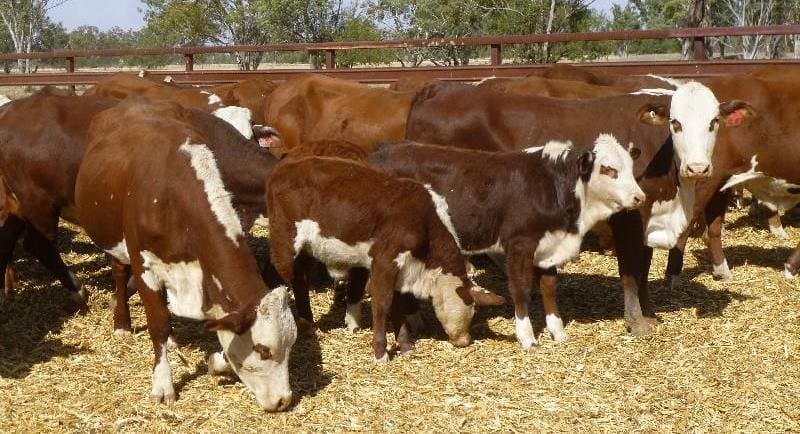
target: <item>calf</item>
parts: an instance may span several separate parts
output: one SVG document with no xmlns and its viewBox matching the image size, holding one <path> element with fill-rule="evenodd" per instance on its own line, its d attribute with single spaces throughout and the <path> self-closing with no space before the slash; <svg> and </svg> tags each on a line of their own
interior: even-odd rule
<svg viewBox="0 0 800 434">
<path fill-rule="evenodd" d="M 304 275 L 312 257 L 324 263 L 334 278 L 343 278 L 351 268 L 363 267 L 371 270 L 366 286 L 372 298 L 374 356 L 378 362 L 388 361 L 386 349 L 386 321 L 391 311 L 394 328 L 402 353 L 412 348 L 402 311 L 392 300 L 402 294 L 411 294 L 420 298 L 431 298 L 436 314 L 454 346 L 467 346 L 471 341 L 469 327 L 476 305 L 501 304 L 503 299 L 475 285 L 466 275 L 466 264 L 436 205 L 440 197 L 416 181 L 400 179 L 358 163 L 336 158 L 311 157 L 297 160 L 287 160 L 275 168 L 267 180 L 267 203 L 270 220 L 270 252 L 272 263 L 286 282 L 291 282 L 298 305 L 299 316 L 312 321 Z M 351 314 L 357 309 L 349 305 Z"/>
<path fill-rule="evenodd" d="M 696 180 L 708 178 L 712 172 L 711 159 L 718 129 L 728 129 L 727 122 L 720 122 L 736 112 L 737 104 L 720 103 L 709 89 L 699 83 L 691 82 L 674 89 L 644 91 L 633 94 L 583 100 L 567 100 L 500 93 L 485 88 L 451 84 L 434 84 L 418 92 L 409 115 L 405 136 L 411 140 L 484 150 L 519 150 L 552 140 L 589 143 L 601 132 L 608 132 L 623 144 L 631 144 L 642 152 L 634 165 L 634 174 L 649 201 L 638 210 L 616 213 L 610 220 L 617 248 L 617 255 L 624 292 L 626 323 L 634 334 L 646 333 L 656 323 L 646 287 L 653 247 L 671 249 L 690 221 Z"/>
<path fill-rule="evenodd" d="M 220 170 L 220 155 L 225 153 L 224 147 L 211 143 L 185 118 L 165 116 L 163 106 L 128 101 L 97 116 L 90 128 L 88 149 L 76 179 L 76 208 L 83 227 L 95 243 L 121 263 L 130 265 L 136 287 L 144 306 L 155 355 L 151 396 L 156 401 L 175 401 L 175 393 L 167 356 L 167 342 L 171 331 L 169 309 L 176 315 L 204 321 L 206 328 L 217 332 L 224 353 L 212 355 L 209 371 L 232 369 L 253 393 L 259 405 L 269 411 L 283 411 L 291 402 L 288 370 L 289 354 L 296 337 L 296 326 L 288 306 L 285 286 L 269 291 L 261 278 L 258 267 L 245 239 L 245 233 L 231 199 L 230 184 Z"/>
<path fill-rule="evenodd" d="M 370 157 L 370 161 L 402 177 L 409 177 L 424 183 L 437 193 L 437 210 L 465 254 L 502 253 L 506 255 L 509 287 L 515 305 L 516 335 L 523 348 L 530 349 L 536 342 L 528 311 L 529 292 L 533 283 L 533 271 L 544 277 L 540 290 L 542 294 L 547 327 L 555 340 L 565 340 L 566 336 L 555 300 L 555 268 L 578 254 L 583 236 L 596 223 L 623 209 L 638 207 L 646 198 L 634 179 L 632 158 L 612 136 L 602 134 L 591 145 L 573 148 L 571 143 L 554 141 L 522 152 L 492 153 L 406 143 L 380 146 Z"/>
</svg>

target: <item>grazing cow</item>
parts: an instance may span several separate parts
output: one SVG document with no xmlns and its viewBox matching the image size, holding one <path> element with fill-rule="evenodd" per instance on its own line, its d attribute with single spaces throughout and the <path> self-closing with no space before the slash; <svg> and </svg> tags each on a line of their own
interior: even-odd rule
<svg viewBox="0 0 800 434">
<path fill-rule="evenodd" d="M 386 339 L 386 321 L 390 314 L 402 353 L 411 352 L 412 346 L 401 308 L 393 300 L 405 293 L 420 298 L 431 298 L 434 310 L 454 346 L 462 347 L 471 343 L 469 327 L 477 305 L 502 304 L 504 299 L 477 286 L 467 277 L 465 260 L 460 254 L 456 241 L 446 227 L 447 220 L 438 210 L 439 196 L 415 181 L 395 178 L 387 173 L 370 168 L 365 165 L 337 158 L 312 157 L 282 162 L 272 171 L 267 182 L 267 203 L 270 220 L 270 252 L 272 263 L 286 282 L 291 282 L 300 317 L 312 322 L 305 277 L 312 258 L 323 262 L 333 278 L 343 278 L 351 268 L 366 268 L 370 270 L 366 287 L 372 298 L 374 356 L 378 362 L 387 362 Z M 351 318 L 359 318 L 357 304 L 349 298 Z"/>
<path fill-rule="evenodd" d="M 215 95 L 218 95 L 226 106 L 237 106 L 249 109 L 252 115 L 252 121 L 256 124 L 266 125 L 265 117 L 266 115 L 266 101 L 270 94 L 274 91 L 277 86 L 274 82 L 260 77 L 256 77 L 233 83 L 209 88 L 208 91 Z"/>
<path fill-rule="evenodd" d="M 763 71 L 756 76 L 748 75 L 736 75 L 707 79 L 706 83 L 715 93 L 731 99 L 746 100 L 750 104 L 740 104 L 734 115 L 726 119 L 727 124 L 744 126 L 736 131 L 721 129 L 718 140 L 719 144 L 713 158 L 714 172 L 709 180 L 699 184 L 694 217 L 699 218 L 704 215 L 708 225 L 709 247 L 714 277 L 723 280 L 731 278 L 732 274 L 722 249 L 722 228 L 730 187 L 743 186 L 768 208 L 781 214 L 795 206 L 800 200 L 800 173 L 797 168 L 800 163 L 800 128 L 795 127 L 800 123 L 800 86 L 797 80 L 791 78 L 790 72 L 780 69 L 773 74 Z M 686 240 L 689 234 L 685 233 L 676 248 L 671 250 L 666 275 L 672 282 L 681 271 Z M 800 263 L 800 246 L 787 259 L 784 265 L 784 277 L 791 278 L 797 274 Z"/>
<path fill-rule="evenodd" d="M 510 292 L 514 301 L 517 337 L 524 349 L 529 349 L 537 343 L 529 317 L 528 304 L 535 269 L 547 284 L 540 286 L 545 310 L 547 327 L 555 340 L 560 341 L 567 339 L 555 300 L 555 268 L 578 254 L 583 236 L 596 223 L 623 209 L 636 207 L 644 203 L 645 196 L 633 177 L 633 159 L 612 136 L 602 134 L 589 146 L 572 147 L 572 143 L 555 141 L 523 151 L 497 153 L 406 143 L 379 146 L 370 157 L 370 161 L 402 177 L 409 177 L 427 185 L 438 194 L 437 209 L 465 254 L 502 252 L 506 257 Z"/>
<path fill-rule="evenodd" d="M 644 334 L 656 323 L 646 287 L 653 247 L 671 249 L 690 221 L 696 180 L 708 177 L 712 172 L 711 161 L 717 130 L 728 123 L 718 121 L 737 116 L 742 106 L 737 103 L 719 103 L 710 89 L 691 81 L 675 90 L 660 91 L 671 95 L 652 95 L 647 92 L 584 100 L 567 100 L 498 93 L 485 88 L 450 84 L 434 84 L 419 92 L 412 106 L 407 125 L 407 138 L 416 141 L 492 151 L 523 149 L 553 140 L 587 143 L 593 141 L 599 132 L 608 132 L 624 145 L 632 144 L 642 152 L 634 164 L 634 173 L 648 201 L 640 210 L 616 213 L 610 220 L 617 248 L 618 263 L 624 291 L 626 323 L 634 334 Z"/>
<path fill-rule="evenodd" d="M 117 119 L 142 125 L 150 123 L 152 118 L 160 117 L 174 130 L 176 124 L 185 130 L 190 130 L 214 151 L 217 165 L 242 227 L 248 229 L 253 225 L 257 218 L 265 212 L 264 195 L 264 179 L 278 160 L 268 152 L 256 147 L 228 124 L 218 118 L 200 110 L 184 108 L 174 103 L 157 103 L 134 99 L 123 102 L 112 113 Z M 115 281 L 114 329 L 116 333 L 128 333 L 132 327 L 127 299 L 126 283 L 129 275 L 128 268 L 117 261 L 112 261 L 112 269 Z M 265 273 L 272 272 L 268 264 Z M 271 277 L 268 273 L 265 277 L 272 283 Z M 111 114 L 102 119 L 110 119 Z"/>
<path fill-rule="evenodd" d="M 232 369 L 254 394 L 258 405 L 269 411 L 284 410 L 291 402 L 288 368 L 289 354 L 298 332 L 288 305 L 286 287 L 268 290 L 246 241 L 242 223 L 234 207 L 230 190 L 235 179 L 227 179 L 220 167 L 229 164 L 233 154 L 255 155 L 252 146 L 208 143 L 208 137 L 188 119 L 168 115 L 182 110 L 171 104 L 147 104 L 129 100 L 97 116 L 91 125 L 87 150 L 76 180 L 76 209 L 82 225 L 95 244 L 112 255 L 117 262 L 130 265 L 136 287 L 144 306 L 155 355 L 151 396 L 156 401 L 172 402 L 176 398 L 167 356 L 167 341 L 171 332 L 169 311 L 179 316 L 206 321 L 205 328 L 216 332 L 224 352 L 212 355 L 208 366 L 211 372 Z M 246 156 L 233 158 L 240 162 L 248 160 Z"/>
<path fill-rule="evenodd" d="M 282 83 L 268 98 L 266 121 L 281 134 L 283 149 L 275 146 L 273 152 L 280 155 L 300 144 L 317 140 L 347 140 L 369 151 L 375 144 L 385 141 L 401 140 L 404 136 L 407 115 L 415 92 L 398 92 L 314 74 L 308 74 Z"/>
<path fill-rule="evenodd" d="M 573 81 L 556 79 L 550 79 L 537 76 L 530 76 L 522 79 L 499 78 L 491 79 L 482 82 L 479 86 L 486 87 L 498 92 L 504 92 L 522 95 L 530 95 L 546 97 L 575 99 L 594 98 L 623 94 L 627 91 L 609 86 L 602 86 Z"/>
<path fill-rule="evenodd" d="M 86 302 L 86 291 L 63 262 L 54 244 L 57 234 L 59 216 L 74 221 L 71 209 L 74 203 L 74 188 L 76 175 L 87 143 L 87 132 L 91 119 L 99 113 L 117 104 L 116 100 L 94 97 L 58 96 L 46 91 L 13 101 L 0 109 L 0 170 L 1 175 L 0 195 L 6 197 L 0 231 L 0 269 L 4 269 L 4 288 L 8 293 L 12 288 L 13 271 L 9 268 L 17 240 L 24 235 L 23 246 L 67 288 L 76 302 Z"/>
</svg>

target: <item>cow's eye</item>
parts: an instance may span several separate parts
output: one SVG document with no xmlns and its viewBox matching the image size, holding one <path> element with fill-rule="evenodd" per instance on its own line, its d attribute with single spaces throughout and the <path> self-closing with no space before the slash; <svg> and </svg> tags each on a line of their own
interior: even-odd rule
<svg viewBox="0 0 800 434">
<path fill-rule="evenodd" d="M 618 173 L 617 169 L 608 166 L 602 165 L 601 164 L 600 170 L 600 174 L 608 176 L 613 179 L 617 179 L 618 177 Z"/>
<path fill-rule="evenodd" d="M 268 360 L 272 358 L 271 350 L 266 346 L 262 344 L 257 344 L 253 346 L 253 350 L 258 353 L 261 359 L 264 360 Z"/>
<path fill-rule="evenodd" d="M 711 120 L 709 127 L 709 131 L 713 132 L 718 126 L 719 124 L 719 119 L 720 118 L 716 117 L 715 118 Z"/>
<path fill-rule="evenodd" d="M 670 122 L 670 124 L 672 128 L 675 133 L 682 131 L 682 125 L 679 121 L 675 119 L 671 119 Z"/>
</svg>

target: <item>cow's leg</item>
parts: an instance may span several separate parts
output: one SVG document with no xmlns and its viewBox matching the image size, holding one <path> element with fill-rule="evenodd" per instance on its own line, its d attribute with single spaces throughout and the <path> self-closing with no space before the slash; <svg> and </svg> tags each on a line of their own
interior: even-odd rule
<svg viewBox="0 0 800 434">
<path fill-rule="evenodd" d="M 299 331 L 307 333 L 314 333 L 315 328 L 309 293 L 308 273 L 314 265 L 316 261 L 310 256 L 304 252 L 300 252 L 294 261 L 291 283 L 293 293 L 294 293 L 295 304 L 298 314 L 297 322 Z"/>
<path fill-rule="evenodd" d="M 507 266 L 507 273 L 509 284 L 509 291 L 513 299 L 515 311 L 515 332 L 518 340 L 524 350 L 530 350 L 537 342 L 531 321 L 529 317 L 529 308 L 530 290 L 533 283 L 534 255 L 536 248 L 536 243 L 528 240 L 512 240 L 506 248 Z"/>
<path fill-rule="evenodd" d="M 405 310 L 405 321 L 409 328 L 409 332 L 413 334 L 418 334 L 424 327 L 424 322 L 421 315 L 419 301 L 413 294 L 401 294 L 401 304 Z"/>
<path fill-rule="evenodd" d="M 775 236 L 781 239 L 787 240 L 790 238 L 783 226 L 782 223 L 780 214 L 776 211 L 770 211 L 770 215 L 768 219 L 768 224 L 770 232 Z"/>
<path fill-rule="evenodd" d="M 150 396 L 153 401 L 157 402 L 172 403 L 176 398 L 167 355 L 168 349 L 168 341 L 171 333 L 170 316 L 165 302 L 162 296 L 163 288 L 160 282 L 145 282 L 142 277 L 143 267 L 134 263 L 133 267 L 134 281 L 145 309 L 149 334 L 153 343 L 154 355 L 154 362 L 152 388 Z M 153 289 L 148 285 L 158 285 Z"/>
<path fill-rule="evenodd" d="M 568 336 L 564 329 L 564 324 L 558 309 L 556 293 L 556 289 L 558 281 L 556 268 L 552 267 L 545 270 L 537 268 L 535 273 L 538 277 L 539 283 L 539 289 L 542 299 L 545 316 L 545 322 L 548 330 L 555 341 L 562 342 L 567 340 Z"/>
<path fill-rule="evenodd" d="M 653 248 L 646 246 L 643 247 L 642 266 L 642 270 L 640 274 L 638 283 L 639 287 L 639 302 L 644 316 L 653 320 L 655 320 L 655 313 L 649 295 L 648 283 L 649 275 L 649 269 L 651 265 L 653 253 Z"/>
<path fill-rule="evenodd" d="M 400 355 L 409 355 L 413 352 L 414 344 L 411 336 L 410 327 L 407 323 L 406 319 L 407 307 L 403 296 L 411 294 L 403 294 L 393 290 L 393 299 L 391 309 L 391 320 L 393 324 L 395 339 L 398 344 Z"/>
<path fill-rule="evenodd" d="M 112 302 L 114 329 L 114 334 L 131 334 L 131 321 L 128 298 L 129 298 L 127 285 L 131 276 L 131 267 L 112 258 L 111 263 L 112 274 L 115 285 L 115 293 Z"/>
<path fill-rule="evenodd" d="M 668 261 L 665 273 L 665 279 L 667 284 L 670 289 L 675 288 L 680 282 L 680 276 L 683 268 L 685 251 L 689 236 L 690 229 L 688 227 L 679 237 L 675 246 L 669 250 Z"/>
<path fill-rule="evenodd" d="M 800 243 L 798 245 L 786 261 L 784 265 L 784 277 L 788 280 L 793 279 L 797 274 L 800 267 Z"/>
<path fill-rule="evenodd" d="M 732 278 L 732 274 L 729 267 L 722 248 L 722 243 L 721 239 L 727 200 L 727 195 L 723 193 L 718 193 L 713 195 L 706 208 L 706 215 L 708 224 L 709 249 L 711 256 L 711 260 L 713 268 L 713 278 L 720 280 L 728 280 Z"/>
<path fill-rule="evenodd" d="M 25 223 L 20 219 L 14 215 L 10 215 L 0 227 L 0 269 L 4 269 L 3 280 L 3 286 L 5 294 L 10 294 L 13 289 L 13 269 L 11 267 L 11 261 L 13 257 L 13 252 L 18 239 L 25 227 Z M 10 276 L 12 281 L 8 281 Z M 12 270 L 10 274 L 8 270 Z"/>
<path fill-rule="evenodd" d="M 3 289 L 5 294 L 9 294 L 13 292 L 14 285 L 15 279 L 15 272 L 13 266 L 10 264 L 8 264 L 5 269 L 4 278 L 4 282 Z"/>
<path fill-rule="evenodd" d="M 29 252 L 57 278 L 62 284 L 66 288 L 71 292 L 71 298 L 77 303 L 84 304 L 88 297 L 87 292 L 74 274 L 68 268 L 62 259 L 53 241 L 40 232 L 31 225 L 27 225 L 26 231 L 24 236 L 23 247 Z"/>
<path fill-rule="evenodd" d="M 372 299 L 373 333 L 373 350 L 376 362 L 388 362 L 386 331 L 386 323 L 391 311 L 394 295 L 398 271 L 392 259 L 384 257 L 375 257 L 373 261 L 369 278 L 366 287 Z"/>
<path fill-rule="evenodd" d="M 643 272 L 644 238 L 643 224 L 639 212 L 617 212 L 610 220 L 617 250 L 618 266 L 624 292 L 625 311 L 624 316 L 626 325 L 634 335 L 642 335 L 647 333 L 656 322 L 654 318 L 647 318 L 643 315 L 640 302 L 639 283 Z"/>
<path fill-rule="evenodd" d="M 359 267 L 350 270 L 346 284 L 346 304 L 345 321 L 347 329 L 354 333 L 358 331 L 362 328 L 361 322 L 362 312 L 362 300 L 367 282 L 369 277 L 369 270 Z"/>
</svg>

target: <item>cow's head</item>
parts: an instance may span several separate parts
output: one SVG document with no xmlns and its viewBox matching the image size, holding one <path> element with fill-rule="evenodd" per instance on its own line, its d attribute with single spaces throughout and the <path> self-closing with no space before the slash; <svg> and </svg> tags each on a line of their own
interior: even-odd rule
<svg viewBox="0 0 800 434">
<path fill-rule="evenodd" d="M 282 411 L 288 407 L 292 399 L 292 393 L 289 382 L 289 354 L 297 336 L 296 324 L 287 301 L 287 288 L 282 286 L 268 292 L 262 299 L 255 312 L 234 313 L 220 319 L 206 321 L 206 327 L 217 332 L 225 354 L 231 367 L 243 382 L 254 394 L 258 405 L 269 411 Z"/>
<path fill-rule="evenodd" d="M 20 204 L 16 196 L 10 188 L 5 179 L 4 175 L 0 175 L 0 228 L 4 225 L 9 216 L 14 214 L 18 214 L 20 209 Z"/>
<path fill-rule="evenodd" d="M 475 306 L 501 305 L 505 303 L 505 299 L 475 284 L 466 278 L 461 278 L 444 273 L 437 277 L 434 290 L 432 292 L 432 302 L 436 316 L 442 325 L 452 344 L 457 347 L 463 347 L 469 345 L 472 341 L 470 333 L 470 324 L 476 310 Z"/>
<path fill-rule="evenodd" d="M 748 116 L 754 114 L 752 107 L 742 102 L 737 106 L 730 103 L 720 103 L 709 88 L 697 82 L 691 81 L 686 82 L 675 81 L 676 90 L 661 90 L 665 93 L 672 95 L 668 117 L 663 106 L 640 110 L 640 120 L 651 125 L 668 125 L 679 164 L 680 175 L 685 178 L 708 178 L 713 170 L 711 160 L 720 123 L 724 122 L 726 126 L 735 126 Z"/>
<path fill-rule="evenodd" d="M 229 123 L 241 134 L 246 138 L 249 139 L 253 138 L 253 129 L 251 125 L 251 111 L 246 108 L 235 106 L 227 106 L 218 109 L 212 112 L 213 115 Z"/>
<path fill-rule="evenodd" d="M 582 180 L 586 184 L 585 193 L 581 193 L 581 189 L 576 189 L 576 193 L 585 195 L 584 200 L 587 211 L 591 210 L 595 214 L 594 219 L 602 220 L 623 209 L 638 207 L 644 203 L 645 195 L 639 186 L 634 176 L 633 169 L 633 160 L 639 156 L 639 150 L 630 146 L 626 150 L 611 134 L 600 134 L 596 140 L 592 151 L 583 154 L 577 159 Z"/>
<path fill-rule="evenodd" d="M 261 148 L 265 148 L 280 147 L 282 143 L 281 137 L 278 131 L 273 127 L 261 125 L 253 125 L 252 129 L 253 137 Z"/>
</svg>

